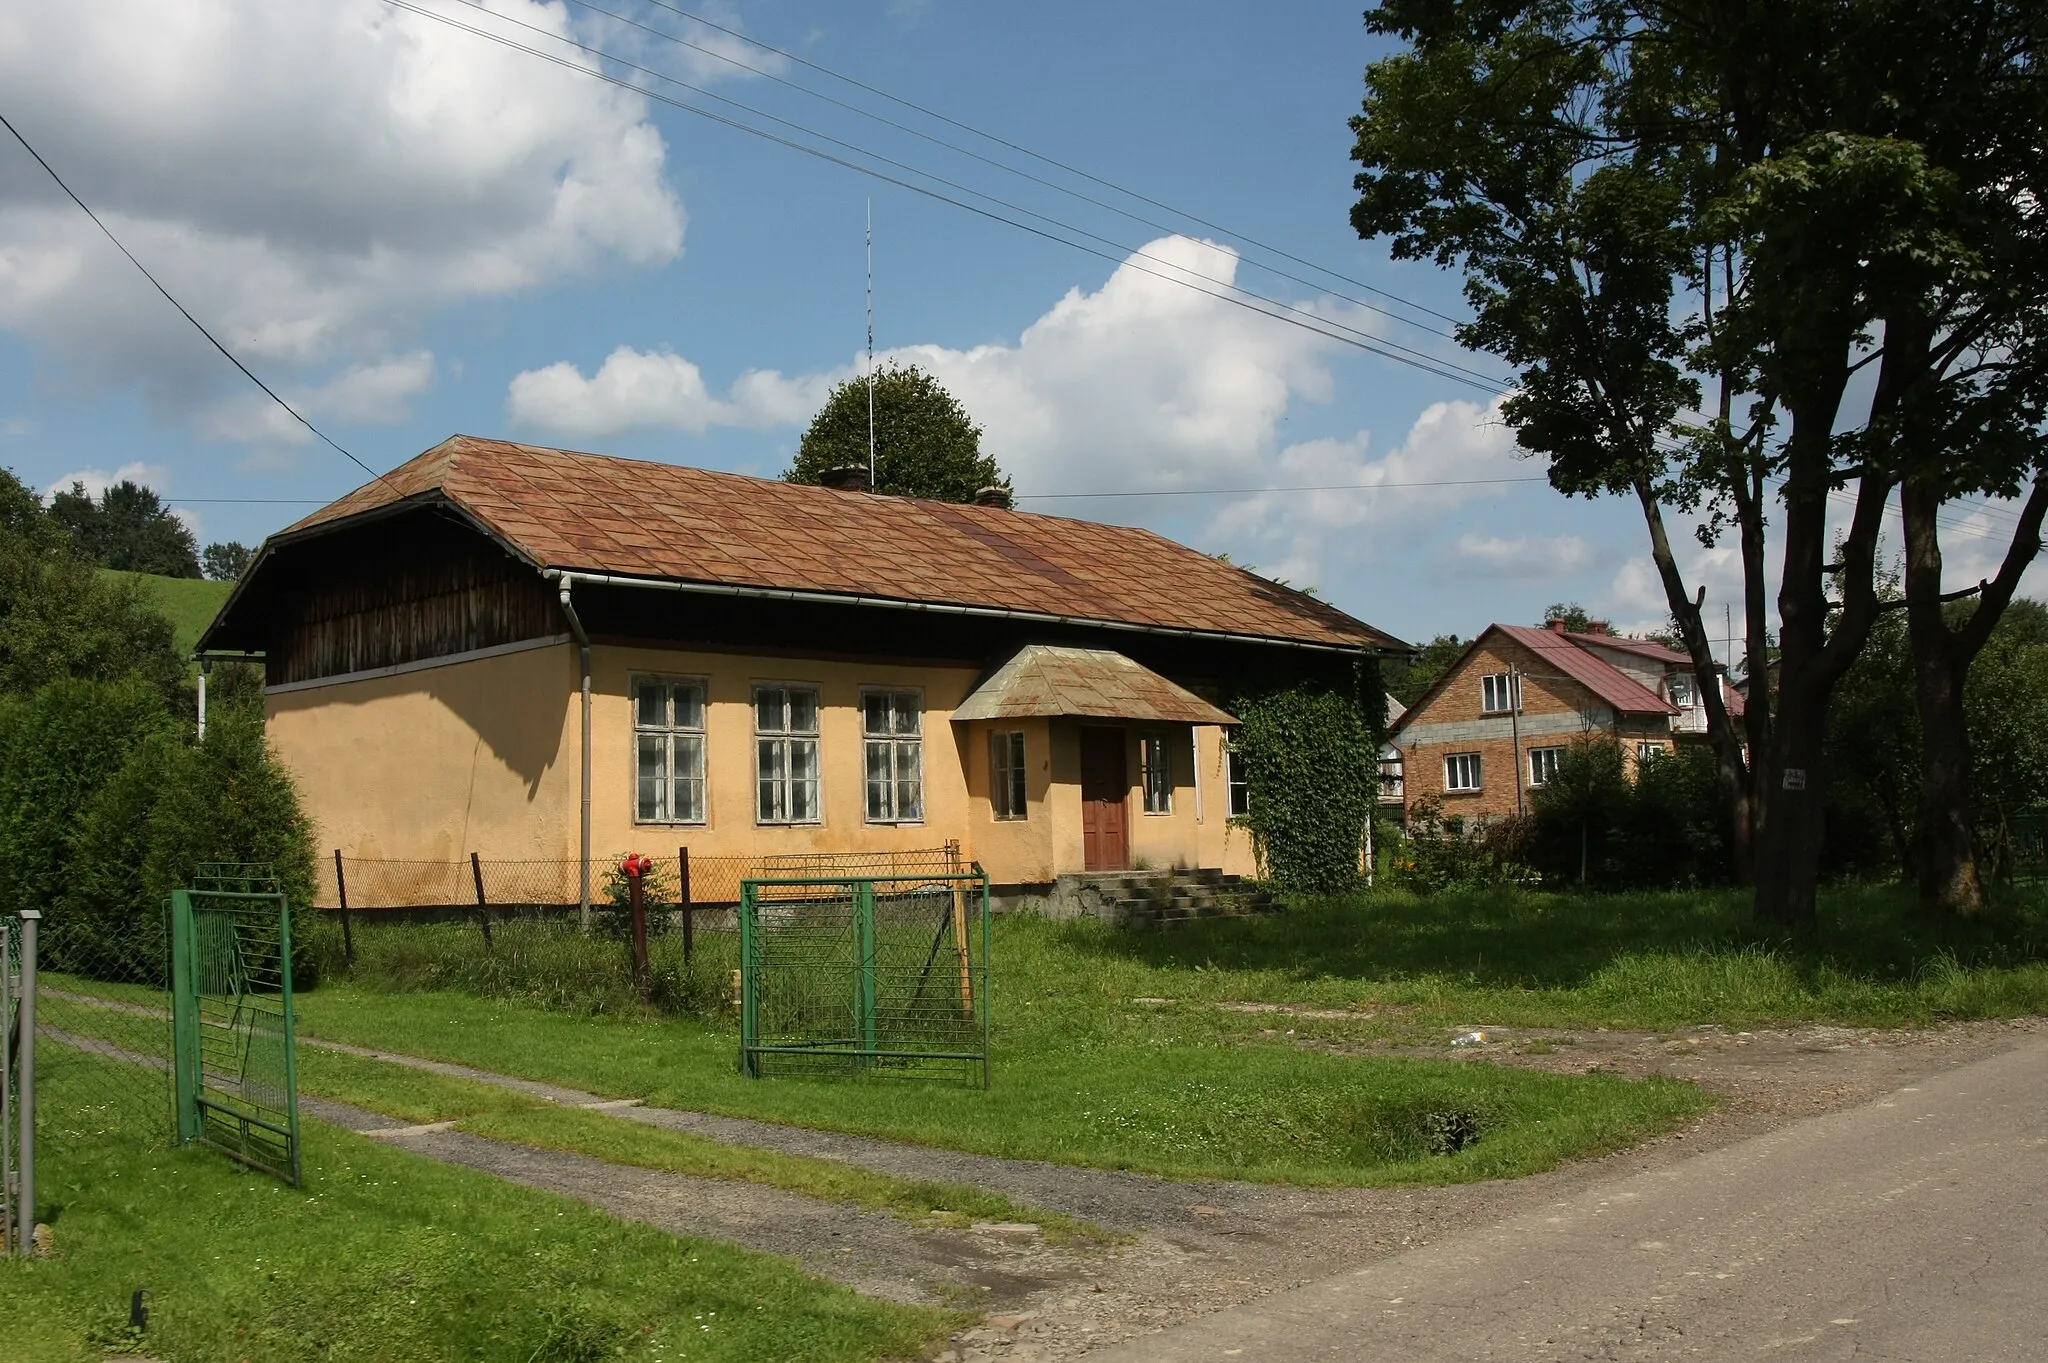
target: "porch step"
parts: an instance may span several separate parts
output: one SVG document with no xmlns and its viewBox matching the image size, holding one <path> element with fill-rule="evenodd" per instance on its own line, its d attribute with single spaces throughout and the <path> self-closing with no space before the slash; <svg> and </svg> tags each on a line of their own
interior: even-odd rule
<svg viewBox="0 0 2048 1363">
<path fill-rule="evenodd" d="M 1239 916 L 1273 912 L 1279 907 L 1268 892 L 1244 879 L 1209 867 L 1188 870 L 1111 872 L 1061 876 L 1053 900 L 1062 916 L 1097 916 L 1134 928 L 1164 927 L 1201 918 Z"/>
</svg>

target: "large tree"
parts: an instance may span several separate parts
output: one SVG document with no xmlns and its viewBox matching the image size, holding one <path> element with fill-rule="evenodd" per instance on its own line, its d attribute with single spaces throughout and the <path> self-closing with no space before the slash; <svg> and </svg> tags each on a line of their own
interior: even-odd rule
<svg viewBox="0 0 2048 1363">
<path fill-rule="evenodd" d="M 2023 5 L 1936 0 L 1776 0 L 1768 4 L 1608 0 L 1388 0 L 1367 23 L 1409 47 L 1368 69 L 1365 113 L 1355 120 L 1359 233 L 1391 236 L 1395 254 L 1464 269 L 1475 317 L 1460 338 L 1515 365 L 1519 384 L 1504 408 L 1522 446 L 1549 458 L 1552 485 L 1571 495 L 1631 495 L 1639 504 L 1670 611 L 1697 669 L 1741 870 L 1755 877 L 1759 917 L 1785 923 L 1811 919 L 1819 865 L 1823 747 L 1829 698 L 1877 620 L 1876 554 L 1885 508 L 1911 457 L 1947 470 L 1958 462 L 1940 443 L 1989 389 L 2024 393 L 2026 365 L 1986 368 L 1987 347 L 2024 356 L 2023 320 L 2003 302 L 1997 327 L 1961 323 L 1936 300 L 1969 297 L 1987 258 L 2013 253 L 2011 224 L 1991 225 L 1941 157 L 1956 135 L 1925 136 L 1929 104 L 1957 80 L 2003 81 L 2013 35 L 2038 22 Z M 1703 540 L 1732 539 L 1741 565 L 1751 688 L 1740 732 L 1723 707 L 1700 603 L 1678 563 L 1669 521 L 1696 514 Z M 1998 167 L 1974 169 L 1969 184 L 2006 180 L 2026 203 L 2035 179 L 2023 136 L 1985 140 Z M 1915 326 L 1934 308 L 1933 354 L 1958 354 L 1951 370 L 1930 369 Z M 1777 648 L 1773 651 L 1766 533 L 1778 538 Z M 2011 475 L 1954 480 L 1935 496 L 2011 488 Z M 2007 435 L 2024 426 L 2025 400 L 2013 400 Z M 1978 119 L 2018 97 L 1972 102 Z M 1831 500 L 1848 515 L 1838 537 L 1830 528 Z"/>
<path fill-rule="evenodd" d="M 912 365 L 890 365 L 873 374 L 872 423 L 876 492 L 964 503 L 973 501 L 981 489 L 1010 486 L 995 460 L 980 449 L 981 429 L 953 396 L 930 375 Z M 784 475 L 788 481 L 817 484 L 829 468 L 857 465 L 865 468 L 870 462 L 870 403 L 868 379 L 854 378 L 836 386 L 802 438 L 794 466 Z"/>
<path fill-rule="evenodd" d="M 166 506 L 155 491 L 126 479 L 104 489 L 96 499 L 79 482 L 53 496 L 48 514 L 68 530 L 80 551 L 104 566 L 115 569 L 194 579 L 202 576 L 196 540 L 191 530 Z"/>
</svg>

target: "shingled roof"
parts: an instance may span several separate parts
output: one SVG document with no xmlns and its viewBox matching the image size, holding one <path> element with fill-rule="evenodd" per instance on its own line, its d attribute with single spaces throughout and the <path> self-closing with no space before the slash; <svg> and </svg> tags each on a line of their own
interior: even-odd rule
<svg viewBox="0 0 2048 1363">
<path fill-rule="evenodd" d="M 1540 628 L 1495 623 L 1492 627 L 1539 655 L 1547 663 L 1581 684 L 1621 714 L 1673 715 L 1679 712 L 1674 706 L 1592 652 L 1595 647 L 1609 646 L 1613 636 L 1581 636 Z"/>
<path fill-rule="evenodd" d="M 1025 613 L 1069 620 L 1251 637 L 1345 649 L 1407 649 L 1401 642 L 1328 604 L 1145 530 L 981 506 L 849 492 L 701 469 L 457 435 L 297 523 L 278 538 L 289 541 L 401 502 L 452 502 L 538 568 Z"/>
</svg>

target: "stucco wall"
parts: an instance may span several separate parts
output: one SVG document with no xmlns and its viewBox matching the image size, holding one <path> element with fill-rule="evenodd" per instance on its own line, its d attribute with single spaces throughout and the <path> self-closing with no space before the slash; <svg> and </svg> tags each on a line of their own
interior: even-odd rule
<svg viewBox="0 0 2048 1363">
<path fill-rule="evenodd" d="M 687 844 L 693 858 L 930 848 L 955 838 L 1000 884 L 1035 884 L 1082 867 L 1077 723 L 1065 719 L 955 725 L 949 717 L 978 679 L 972 668 L 818 660 L 600 645 L 593 649 L 592 853 L 600 861 L 634 850 L 664 856 Z M 374 677 L 275 692 L 269 696 L 269 735 L 299 784 L 323 851 L 338 847 L 349 857 L 453 861 L 478 851 L 486 860 L 573 858 L 578 852 L 579 744 L 577 650 L 565 644 Z M 1219 729 L 1160 726 L 1173 753 L 1174 800 L 1171 814 L 1143 813 L 1137 726 L 1127 729 L 1131 848 L 1134 864 L 1251 870 L 1248 838 L 1228 827 Z M 641 674 L 702 679 L 706 687 L 706 820 L 701 824 L 636 823 L 630 682 Z M 803 684 L 821 691 L 820 823 L 763 827 L 755 821 L 753 686 L 763 683 Z M 865 821 L 860 698 L 866 687 L 915 689 L 923 693 L 924 819 L 918 824 L 875 825 Z M 988 732 L 998 726 L 1026 731 L 1028 818 L 995 820 L 989 798 Z M 1200 800 L 1196 797 L 1197 758 L 1204 764 Z"/>
</svg>

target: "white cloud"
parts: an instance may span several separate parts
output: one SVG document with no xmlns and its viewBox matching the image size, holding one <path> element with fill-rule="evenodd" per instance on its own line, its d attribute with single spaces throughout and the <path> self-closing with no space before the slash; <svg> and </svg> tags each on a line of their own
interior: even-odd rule
<svg viewBox="0 0 2048 1363">
<path fill-rule="evenodd" d="M 763 427 L 804 423 L 823 404 L 828 388 L 844 374 L 822 374 L 790 379 L 774 371 L 748 371 L 735 380 L 725 398 L 713 396 L 695 363 L 669 352 L 642 352 L 622 345 L 610 354 L 596 373 L 586 378 L 576 366 L 566 361 L 516 375 L 508 387 L 507 412 L 512 422 L 562 436 L 582 439 L 603 438 L 634 429 L 667 428 L 699 434 L 715 426 Z"/>
<path fill-rule="evenodd" d="M 0 83 L 30 139 L 163 282 L 251 364 L 328 389 L 334 415 L 385 410 L 391 385 L 410 393 L 388 354 L 427 313 L 459 301 L 518 292 L 613 263 L 646 264 L 673 259 L 682 248 L 684 209 L 663 178 L 665 148 L 639 97 L 372 0 L 190 0 L 170 7 L 147 0 L 108 0 L 92 5 L 13 5 L 0 15 Z M 0 152 L 0 325 L 30 337 L 80 383 L 138 387 L 160 406 L 192 412 L 239 380 L 17 149 Z M 526 0 L 491 0 L 492 9 L 555 32 L 568 32 L 568 8 Z M 467 22 L 493 23 L 468 8 L 449 6 Z"/>
<path fill-rule="evenodd" d="M 361 363 L 347 368 L 325 383 L 283 391 L 282 395 L 298 413 L 313 421 L 334 420 L 352 424 L 389 424 L 408 418 L 410 400 L 431 389 L 436 375 L 433 353 L 424 350 Z M 196 425 L 203 434 L 220 439 L 251 442 L 304 443 L 314 438 L 304 425 L 260 391 L 243 391 L 213 404 L 197 416 Z"/>
<path fill-rule="evenodd" d="M 1593 547 L 1582 537 L 1571 535 L 1548 537 L 1505 537 L 1468 532 L 1458 539 L 1455 553 L 1465 570 L 1490 576 L 1505 573 L 1524 581 L 1538 581 L 1569 575 L 1589 566 L 1596 557 Z"/>
<path fill-rule="evenodd" d="M 170 470 L 164 466 L 135 461 L 122 465 L 110 472 L 96 467 L 81 468 L 54 480 L 44 491 L 45 499 L 70 488 L 75 484 L 82 486 L 87 495 L 95 498 L 114 485 L 126 481 L 163 493 L 169 486 Z"/>
</svg>

